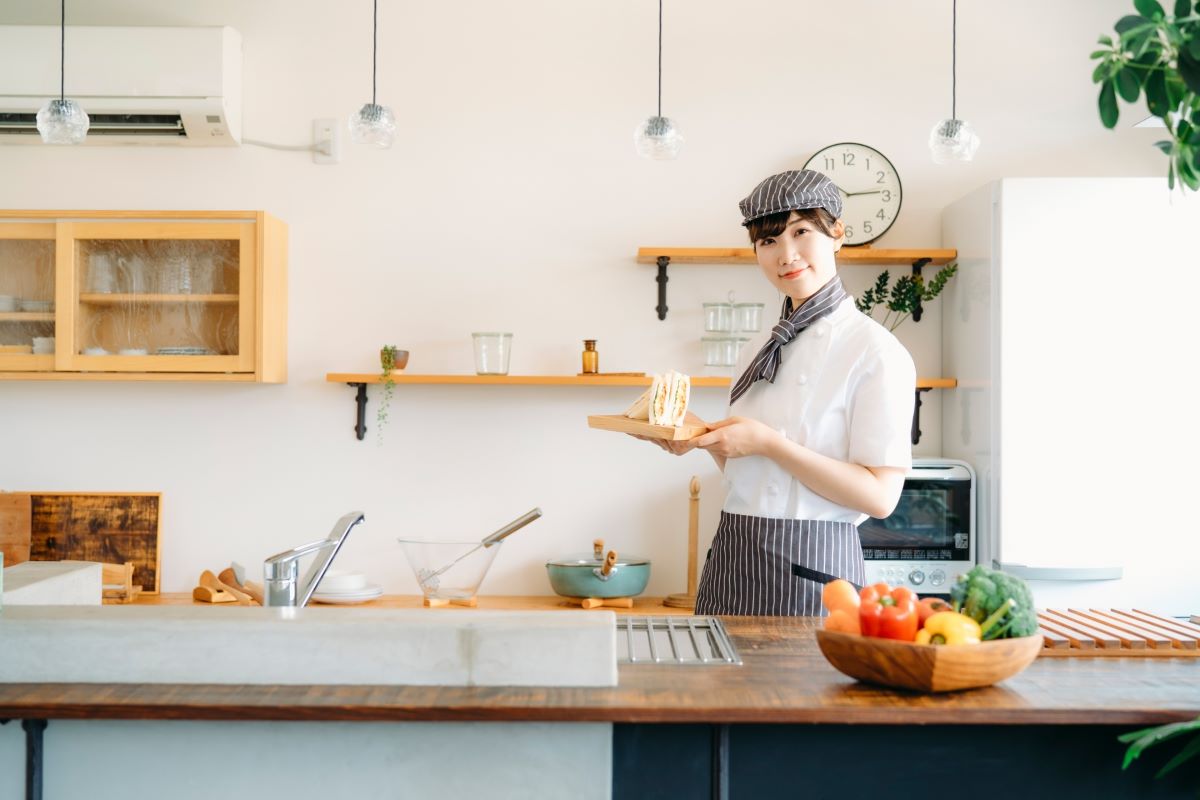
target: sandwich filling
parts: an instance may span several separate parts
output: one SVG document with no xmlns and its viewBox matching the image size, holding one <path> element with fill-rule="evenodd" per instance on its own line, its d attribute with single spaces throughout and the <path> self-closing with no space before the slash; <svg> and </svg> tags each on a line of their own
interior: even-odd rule
<svg viewBox="0 0 1200 800">
<path fill-rule="evenodd" d="M 690 398 L 690 379 L 687 375 L 671 370 L 664 374 L 655 376 L 650 388 L 637 399 L 623 415 L 629 418 L 647 421 L 651 424 L 678 427 L 683 424 Z"/>
</svg>

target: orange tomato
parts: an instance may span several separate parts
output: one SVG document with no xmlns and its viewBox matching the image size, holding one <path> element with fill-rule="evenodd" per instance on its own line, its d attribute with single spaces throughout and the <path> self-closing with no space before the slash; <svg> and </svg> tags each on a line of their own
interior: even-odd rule
<svg viewBox="0 0 1200 800">
<path fill-rule="evenodd" d="M 942 599 L 935 597 L 924 597 L 918 602 L 919 623 L 922 627 L 929 617 L 938 612 L 953 610 L 951 605 Z"/>
<path fill-rule="evenodd" d="M 851 611 L 844 608 L 839 608 L 832 611 L 825 621 L 824 626 L 826 630 L 860 635 L 860 625 L 857 611 Z"/>
<path fill-rule="evenodd" d="M 848 581 L 842 579 L 838 579 L 825 584 L 822 593 L 822 600 L 825 607 L 831 612 L 843 609 L 856 615 L 860 604 L 858 593 Z"/>
</svg>

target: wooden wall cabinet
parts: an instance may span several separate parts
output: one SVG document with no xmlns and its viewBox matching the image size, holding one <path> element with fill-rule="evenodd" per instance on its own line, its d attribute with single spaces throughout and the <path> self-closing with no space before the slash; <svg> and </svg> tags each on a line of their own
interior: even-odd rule
<svg viewBox="0 0 1200 800">
<path fill-rule="evenodd" d="M 287 226 L 262 211 L 149 212 L 111 211 L 0 211 L 0 379 L 136 380 L 208 380 L 282 383 L 286 381 Z"/>
</svg>

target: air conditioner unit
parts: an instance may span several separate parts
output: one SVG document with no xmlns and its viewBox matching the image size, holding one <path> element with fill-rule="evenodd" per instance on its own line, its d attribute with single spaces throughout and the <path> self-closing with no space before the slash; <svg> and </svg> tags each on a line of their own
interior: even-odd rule
<svg viewBox="0 0 1200 800">
<path fill-rule="evenodd" d="M 198 146 L 237 146 L 241 139 L 241 35 L 229 27 L 67 27 L 65 33 L 65 96 L 80 103 L 91 119 L 85 144 L 152 144 Z M 0 26 L 0 144 L 42 144 L 36 129 L 36 113 L 47 100 L 60 95 L 60 28 L 56 26 Z"/>
</svg>

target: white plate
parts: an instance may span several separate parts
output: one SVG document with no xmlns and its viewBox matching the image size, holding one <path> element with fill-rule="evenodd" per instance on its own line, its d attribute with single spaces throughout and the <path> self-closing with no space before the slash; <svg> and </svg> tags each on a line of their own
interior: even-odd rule
<svg viewBox="0 0 1200 800">
<path fill-rule="evenodd" d="M 311 596 L 312 601 L 328 604 L 354 604 L 366 602 L 376 599 L 384 594 L 381 586 L 373 584 L 353 592 L 339 593 L 315 593 Z"/>
</svg>

